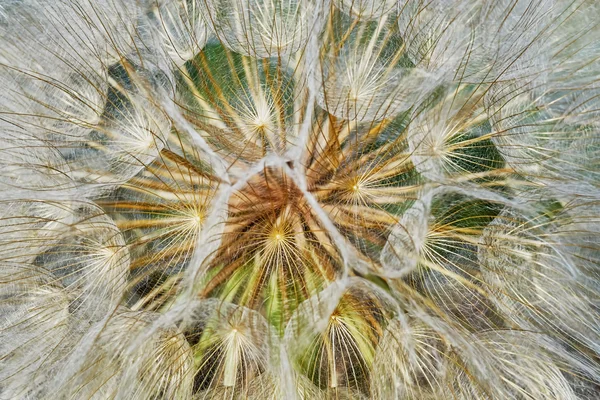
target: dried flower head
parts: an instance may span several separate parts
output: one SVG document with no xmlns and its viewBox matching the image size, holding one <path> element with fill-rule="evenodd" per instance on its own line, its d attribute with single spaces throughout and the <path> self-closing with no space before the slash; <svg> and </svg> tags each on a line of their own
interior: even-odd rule
<svg viewBox="0 0 600 400">
<path fill-rule="evenodd" d="M 3 0 L 0 5 L 0 399 L 470 399 L 593 400 L 600 394 L 600 165 L 600 4 L 589 0 Z"/>
</svg>

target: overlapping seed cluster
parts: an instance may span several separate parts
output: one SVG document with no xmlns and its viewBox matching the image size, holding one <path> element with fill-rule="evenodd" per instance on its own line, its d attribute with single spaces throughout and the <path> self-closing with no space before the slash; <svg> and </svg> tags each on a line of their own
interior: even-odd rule
<svg viewBox="0 0 600 400">
<path fill-rule="evenodd" d="M 0 3 L 0 335 L 0 398 L 18 399 L 594 399 L 600 389 L 599 264 L 599 135 L 600 7 L 592 0 L 135 0 L 10 0 Z"/>
</svg>

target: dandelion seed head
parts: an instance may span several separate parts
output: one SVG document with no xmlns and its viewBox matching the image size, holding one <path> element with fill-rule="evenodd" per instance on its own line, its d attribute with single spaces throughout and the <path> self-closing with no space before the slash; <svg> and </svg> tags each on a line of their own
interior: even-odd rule
<svg viewBox="0 0 600 400">
<path fill-rule="evenodd" d="M 598 306 L 598 61 L 598 5 L 589 0 L 410 0 L 265 0 L 57 1 L 11 0 L 0 5 L 0 246 L 0 398 L 199 399 L 488 399 L 592 399 L 600 388 Z"/>
</svg>

